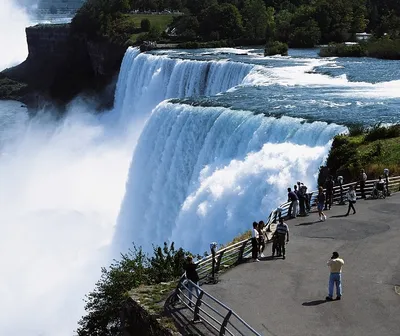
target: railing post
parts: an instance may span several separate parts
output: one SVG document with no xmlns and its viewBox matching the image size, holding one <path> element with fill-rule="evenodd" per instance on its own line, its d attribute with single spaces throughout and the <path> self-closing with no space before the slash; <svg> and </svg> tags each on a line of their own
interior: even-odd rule
<svg viewBox="0 0 400 336">
<path fill-rule="evenodd" d="M 201 303 L 201 302 L 204 292 L 201 288 L 200 290 L 200 293 L 197 298 L 194 310 L 194 316 L 193 320 L 196 321 L 200 320 L 199 319 L 199 311 Z"/>
<path fill-rule="evenodd" d="M 224 252 L 223 250 L 218 256 L 218 257 L 215 267 L 215 273 L 218 274 L 220 269 L 220 266 Z"/>
<path fill-rule="evenodd" d="M 243 243 L 239 250 L 238 263 L 241 262 L 242 262 L 245 248 L 247 244 L 248 240 L 247 240 L 244 242 Z"/>
<path fill-rule="evenodd" d="M 179 281 L 175 290 L 174 296 L 173 303 L 175 303 L 179 301 L 179 291 L 182 283 L 185 278 L 185 276 L 181 276 L 180 280 Z"/>
<path fill-rule="evenodd" d="M 221 327 L 219 335 L 221 336 L 225 335 L 226 327 L 230 317 L 232 315 L 232 311 L 230 310 L 229 310 L 223 321 L 221 325 Z"/>
</svg>

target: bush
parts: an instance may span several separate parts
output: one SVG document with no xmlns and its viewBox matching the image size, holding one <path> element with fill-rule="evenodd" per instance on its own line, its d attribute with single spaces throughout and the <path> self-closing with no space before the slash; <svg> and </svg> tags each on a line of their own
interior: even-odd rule
<svg viewBox="0 0 400 336">
<path fill-rule="evenodd" d="M 356 124 L 348 127 L 349 131 L 349 136 L 358 136 L 363 135 L 366 131 L 366 127 L 360 124 Z"/>
<path fill-rule="evenodd" d="M 111 265 L 109 269 L 102 268 L 101 273 L 101 279 L 96 283 L 94 291 L 87 295 L 85 301 L 86 302 L 85 309 L 87 313 L 78 323 L 79 327 L 76 333 L 80 336 L 107 335 L 113 336 L 121 335 L 120 324 L 120 312 L 123 305 L 129 296 L 129 291 L 142 285 L 150 285 L 173 280 L 178 278 L 184 273 L 183 266 L 185 259 L 190 253 L 181 249 L 176 250 L 173 243 L 169 246 L 165 242 L 163 247 L 154 247 L 154 255 L 150 258 L 139 248 L 134 247 L 126 254 L 121 254 L 121 261 L 116 261 Z"/>
<path fill-rule="evenodd" d="M 379 124 L 377 124 L 366 133 L 364 140 L 367 142 L 371 142 L 382 139 L 386 139 L 391 138 L 400 137 L 400 124 L 394 125 L 388 127 L 382 126 Z"/>
<path fill-rule="evenodd" d="M 347 44 L 342 43 L 338 44 L 331 44 L 326 47 L 322 47 L 319 53 L 320 57 L 362 57 L 367 56 L 367 52 L 365 46 L 362 44 L 353 44 L 349 45 Z"/>
<path fill-rule="evenodd" d="M 386 38 L 382 38 L 378 40 L 367 44 L 367 48 L 368 56 L 378 58 L 385 59 L 400 60 L 400 39 L 393 40 Z"/>
<path fill-rule="evenodd" d="M 142 31 L 147 32 L 149 32 L 151 27 L 151 24 L 149 19 L 142 19 L 141 22 L 141 27 Z"/>
<path fill-rule="evenodd" d="M 288 45 L 284 43 L 278 41 L 274 41 L 266 44 L 264 52 L 264 56 L 280 55 L 284 56 L 288 55 Z"/>
</svg>

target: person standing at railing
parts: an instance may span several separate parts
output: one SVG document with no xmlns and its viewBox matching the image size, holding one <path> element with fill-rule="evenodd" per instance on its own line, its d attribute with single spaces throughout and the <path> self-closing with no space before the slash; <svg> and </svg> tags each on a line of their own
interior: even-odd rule
<svg viewBox="0 0 400 336">
<path fill-rule="evenodd" d="M 361 198 L 366 199 L 365 190 L 365 185 L 367 180 L 367 176 L 364 169 L 362 169 L 360 173 L 360 179 L 359 181 L 361 194 Z"/>
<path fill-rule="evenodd" d="M 263 258 L 265 257 L 263 253 L 263 252 L 265 248 L 265 235 L 263 231 L 265 225 L 263 221 L 260 221 L 258 225 L 259 241 L 258 239 L 259 253 L 259 257 Z"/>
<path fill-rule="evenodd" d="M 350 212 L 351 208 L 353 210 L 353 214 L 357 213 L 356 212 L 356 208 L 355 210 L 354 204 L 356 203 L 357 196 L 356 198 L 356 193 L 354 189 L 353 185 L 350 185 L 347 193 L 348 205 L 348 210 L 345 216 L 348 216 Z"/>
<path fill-rule="evenodd" d="M 254 262 L 258 262 L 259 261 L 258 256 L 259 249 L 258 244 L 259 237 L 258 224 L 257 222 L 253 222 L 252 236 L 251 240 L 252 246 L 252 258 Z"/>
<path fill-rule="evenodd" d="M 289 209 L 288 216 L 289 214 L 290 218 L 295 218 L 297 217 L 298 207 L 298 197 L 295 192 L 292 191 L 291 188 L 288 188 L 288 202 L 291 202 Z"/>
<path fill-rule="evenodd" d="M 286 250 L 285 246 L 289 241 L 289 231 L 288 224 L 284 223 L 283 219 L 280 219 L 279 223 L 276 228 L 276 230 L 278 237 L 278 250 L 280 250 L 278 257 L 280 257 L 282 252 L 282 256 L 284 260 L 285 258 Z"/>
<path fill-rule="evenodd" d="M 330 210 L 333 202 L 333 195 L 334 185 L 333 176 L 331 175 L 329 175 L 325 183 L 326 197 L 325 205 L 324 210 Z"/>
<path fill-rule="evenodd" d="M 196 269 L 197 269 L 198 265 L 193 262 L 193 260 L 192 256 L 188 256 L 186 259 L 186 264 L 184 265 L 184 269 L 186 273 L 186 278 L 189 280 L 187 286 L 188 288 L 189 306 L 192 306 L 192 296 L 193 288 L 195 289 L 197 297 L 199 297 L 200 293 L 200 291 L 198 287 L 199 285 L 199 279 L 200 279 Z M 192 285 L 194 283 L 196 286 Z"/>
<path fill-rule="evenodd" d="M 322 187 L 320 185 L 319 190 L 319 192 L 317 196 L 317 207 L 319 215 L 319 219 L 320 221 L 324 221 L 326 220 L 326 216 L 323 211 L 326 198 Z"/>
</svg>

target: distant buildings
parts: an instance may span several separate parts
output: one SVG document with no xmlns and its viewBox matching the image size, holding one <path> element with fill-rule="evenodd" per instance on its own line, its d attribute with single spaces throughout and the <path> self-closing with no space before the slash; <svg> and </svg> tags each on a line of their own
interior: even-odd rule
<svg viewBox="0 0 400 336">
<path fill-rule="evenodd" d="M 363 33 L 356 33 L 356 37 L 357 41 L 368 41 L 372 36 L 372 34 L 369 34 L 365 32 L 361 32 Z"/>
</svg>

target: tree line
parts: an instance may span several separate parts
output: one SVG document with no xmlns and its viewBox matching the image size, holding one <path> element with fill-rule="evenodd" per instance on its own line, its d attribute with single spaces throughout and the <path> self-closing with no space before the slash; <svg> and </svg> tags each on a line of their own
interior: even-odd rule
<svg viewBox="0 0 400 336">
<path fill-rule="evenodd" d="M 394 39 L 400 37 L 400 1 L 395 0 L 245 0 L 88 0 L 74 18 L 73 24 L 78 31 L 83 31 L 89 35 L 97 35 L 108 36 L 114 32 L 119 33 L 118 19 L 122 13 L 128 13 L 135 10 L 144 11 L 153 11 L 178 10 L 186 14 L 176 17 L 172 25 L 174 35 L 188 41 L 210 41 L 242 39 L 258 41 L 278 41 L 286 43 L 292 47 L 312 47 L 318 44 L 326 44 L 332 42 L 338 43 L 354 39 L 356 33 L 365 31 L 380 37 L 386 34 Z"/>
</svg>

